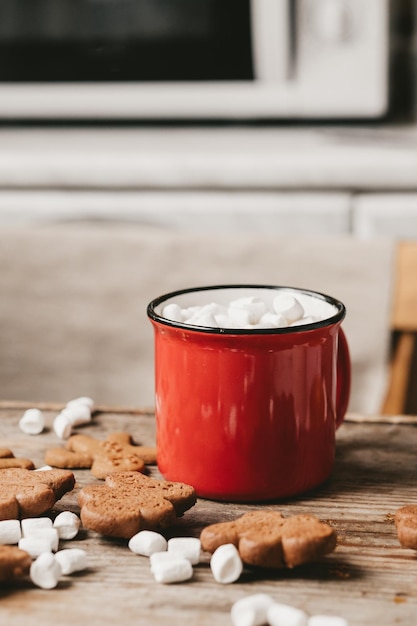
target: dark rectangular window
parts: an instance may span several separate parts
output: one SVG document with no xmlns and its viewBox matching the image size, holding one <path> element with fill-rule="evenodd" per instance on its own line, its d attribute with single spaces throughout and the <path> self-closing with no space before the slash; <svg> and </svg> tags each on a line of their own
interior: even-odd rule
<svg viewBox="0 0 417 626">
<path fill-rule="evenodd" d="M 191 81 L 244 80 L 253 78 L 251 51 L 250 16 L 249 0 L 0 0 L 0 82 L 163 81 Z"/>
</svg>

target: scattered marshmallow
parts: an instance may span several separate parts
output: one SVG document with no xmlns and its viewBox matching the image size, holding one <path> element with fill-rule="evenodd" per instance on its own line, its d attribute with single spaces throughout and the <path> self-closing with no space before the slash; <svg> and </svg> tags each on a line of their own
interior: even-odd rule
<svg viewBox="0 0 417 626">
<path fill-rule="evenodd" d="M 51 589 L 56 587 L 58 583 L 62 573 L 61 567 L 59 563 L 51 552 L 45 552 L 40 554 L 31 565 L 30 570 L 30 578 L 35 585 L 44 589 Z"/>
<path fill-rule="evenodd" d="M 18 547 L 27 552 L 32 558 L 36 558 L 43 553 L 56 551 L 57 547 L 56 538 L 47 533 L 46 530 L 42 531 L 37 531 L 37 534 L 34 534 L 27 537 L 23 537 L 19 540 Z"/>
<path fill-rule="evenodd" d="M 75 514 L 70 511 L 63 511 L 54 519 L 53 526 L 57 531 L 60 539 L 67 540 L 71 540 L 78 534 L 80 526 L 80 518 Z"/>
<path fill-rule="evenodd" d="M 22 537 L 27 537 L 39 530 L 51 528 L 53 527 L 52 520 L 48 517 L 35 517 L 31 518 L 25 518 L 21 520 Z"/>
<path fill-rule="evenodd" d="M 171 583 L 182 582 L 191 578 L 193 574 L 193 567 L 189 560 L 182 556 L 177 554 L 166 552 L 162 552 L 158 553 L 154 553 L 150 558 L 151 564 L 151 571 L 156 581 L 160 583 Z"/>
<path fill-rule="evenodd" d="M 348 626 L 348 622 L 343 618 L 338 616 L 320 615 L 314 615 L 309 618 L 308 622 L 308 626 Z"/>
<path fill-rule="evenodd" d="M 79 404 L 76 403 L 63 409 L 60 415 L 65 417 L 66 420 L 70 422 L 71 426 L 77 426 L 91 422 L 91 410 L 87 405 L 79 403 Z"/>
<path fill-rule="evenodd" d="M 308 622 L 308 617 L 305 612 L 295 607 L 289 605 L 278 603 L 276 602 L 269 607 L 267 611 L 267 621 L 270 626 L 307 626 Z"/>
<path fill-rule="evenodd" d="M 238 551 L 234 544 L 229 543 L 219 546 L 212 555 L 210 562 L 211 570 L 216 581 L 223 584 L 228 584 L 238 580 L 243 570 L 243 564 Z"/>
<path fill-rule="evenodd" d="M 93 412 L 95 407 L 95 403 L 93 399 L 90 397 L 86 396 L 83 396 L 76 398 L 66 403 L 66 408 L 70 408 L 74 406 L 77 406 L 82 405 L 88 407 L 91 413 Z"/>
<path fill-rule="evenodd" d="M 267 614 L 269 609 L 274 603 L 273 598 L 267 594 L 263 593 L 257 593 L 242 598 L 233 604 L 231 611 L 231 619 L 234 626 L 260 626 L 267 623 Z"/>
<path fill-rule="evenodd" d="M 47 471 L 53 469 L 52 466 L 48 465 L 45 465 L 40 467 L 33 471 Z"/>
<path fill-rule="evenodd" d="M 159 552 L 163 552 L 167 550 L 167 540 L 160 534 L 154 531 L 147 530 L 143 530 L 134 535 L 129 541 L 128 544 L 129 549 L 136 554 L 146 556 L 150 556 L 155 553 Z"/>
<path fill-rule="evenodd" d="M 17 544 L 21 538 L 21 529 L 20 520 L 10 519 L 0 521 L 0 545 L 10 545 Z"/>
<path fill-rule="evenodd" d="M 88 564 L 87 554 L 84 550 L 77 548 L 71 548 L 58 551 L 55 555 L 55 559 L 59 564 L 63 575 L 68 575 L 77 572 L 81 571 L 87 568 Z"/>
<path fill-rule="evenodd" d="M 167 549 L 170 554 L 180 555 L 189 560 L 192 565 L 198 564 L 200 562 L 201 552 L 201 543 L 200 539 L 192 537 L 175 537 L 170 539 L 169 538 Z"/>
<path fill-rule="evenodd" d="M 159 563 L 170 562 L 177 560 L 179 557 L 171 552 L 170 554 L 166 549 L 165 551 L 157 552 L 152 553 L 149 558 L 151 570 L 159 565 Z"/>
<path fill-rule="evenodd" d="M 70 418 L 62 412 L 55 417 L 53 424 L 53 428 L 57 436 L 61 439 L 68 439 L 71 435 L 73 426 Z"/>
<path fill-rule="evenodd" d="M 44 430 L 45 426 L 45 419 L 43 414 L 38 408 L 32 408 L 25 411 L 23 415 L 19 421 L 19 427 L 25 434 L 36 435 L 40 434 Z"/>
</svg>

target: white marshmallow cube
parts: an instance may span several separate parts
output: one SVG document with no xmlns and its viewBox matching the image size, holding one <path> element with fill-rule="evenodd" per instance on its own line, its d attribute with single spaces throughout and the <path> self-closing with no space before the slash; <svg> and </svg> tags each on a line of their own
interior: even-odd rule
<svg viewBox="0 0 417 626">
<path fill-rule="evenodd" d="M 44 589 L 51 589 L 56 587 L 62 574 L 61 567 L 53 554 L 49 552 L 44 552 L 39 555 L 31 565 L 30 570 L 30 577 L 33 583 L 37 586 Z"/>
<path fill-rule="evenodd" d="M 282 314 L 270 312 L 268 312 L 261 316 L 259 323 L 260 326 L 266 328 L 278 328 L 287 327 L 288 323 L 286 319 Z"/>
<path fill-rule="evenodd" d="M 274 603 L 273 598 L 267 594 L 262 593 L 258 593 L 244 597 L 233 604 L 231 611 L 231 619 L 234 626 L 262 626 L 267 623 L 267 614 L 269 609 Z"/>
<path fill-rule="evenodd" d="M 194 317 L 190 321 L 186 321 L 186 323 L 190 323 L 196 326 L 211 327 L 218 327 L 218 324 L 216 318 L 213 314 L 209 312 L 210 313 L 205 313 L 198 316 Z"/>
<path fill-rule="evenodd" d="M 93 399 L 90 397 L 86 396 L 82 396 L 77 398 L 76 398 L 67 402 L 66 404 L 66 408 L 70 408 L 74 406 L 82 405 L 87 406 L 90 410 L 90 412 L 93 412 L 95 407 L 95 403 Z"/>
<path fill-rule="evenodd" d="M 308 620 L 307 614 L 301 610 L 289 605 L 278 603 L 274 603 L 269 608 L 267 612 L 267 619 L 269 626 L 307 626 Z"/>
<path fill-rule="evenodd" d="M 55 555 L 55 559 L 59 564 L 63 575 L 68 575 L 77 572 L 81 571 L 87 568 L 88 564 L 87 554 L 84 550 L 77 548 L 71 548 L 58 551 Z"/>
<path fill-rule="evenodd" d="M 285 317 L 288 322 L 290 323 L 300 319 L 304 316 L 304 310 L 301 304 L 295 297 L 290 294 L 284 293 L 280 293 L 274 297 L 273 303 L 273 307 L 276 313 L 280 314 Z"/>
<path fill-rule="evenodd" d="M 41 529 L 46 529 L 54 527 L 52 521 L 49 517 L 35 517 L 33 518 L 25 518 L 21 520 L 21 525 L 22 537 L 26 537 Z"/>
<path fill-rule="evenodd" d="M 348 622 L 343 618 L 338 616 L 320 615 L 314 615 L 309 618 L 308 622 L 308 626 L 348 626 Z"/>
<path fill-rule="evenodd" d="M 53 424 L 53 428 L 56 435 L 61 439 L 67 439 L 71 436 L 72 432 L 73 425 L 70 418 L 64 412 L 60 412 L 55 418 Z"/>
<path fill-rule="evenodd" d="M 136 554 L 150 557 L 154 553 L 163 552 L 167 550 L 167 540 L 161 534 L 154 531 L 147 530 L 143 530 L 134 535 L 129 541 L 128 544 L 129 549 Z"/>
<path fill-rule="evenodd" d="M 320 320 L 319 319 L 319 318 L 315 316 L 311 315 L 307 315 L 302 318 L 295 321 L 290 324 L 291 327 L 294 326 L 304 325 L 314 323 Z"/>
<path fill-rule="evenodd" d="M 41 529 L 36 531 L 29 536 L 23 537 L 19 540 L 18 547 L 27 552 L 32 558 L 36 558 L 41 554 L 47 552 L 53 552 L 57 550 L 59 539 L 57 531 L 51 528 L 52 529 Z"/>
<path fill-rule="evenodd" d="M 236 328 L 243 329 L 271 329 L 312 323 L 328 318 L 336 312 L 335 306 L 305 294 L 294 293 L 288 288 L 269 292 L 265 299 L 255 295 L 241 297 L 224 304 L 213 302 L 206 304 L 181 308 L 178 303 L 174 302 L 166 304 L 162 311 L 162 315 L 169 319 L 191 325 L 230 329 Z"/>
<path fill-rule="evenodd" d="M 58 531 L 58 535 L 60 539 L 66 540 L 70 540 L 74 538 L 78 534 L 80 526 L 80 518 L 75 514 L 70 511 L 64 511 L 59 514 L 55 519 L 53 523 L 53 527 Z"/>
<path fill-rule="evenodd" d="M 260 319 L 267 311 L 267 307 L 264 301 L 255 296 L 247 296 L 249 297 L 244 297 L 234 300 L 230 303 L 228 311 L 231 316 L 236 319 L 239 314 L 238 311 L 245 311 L 247 314 L 248 323 L 251 324 L 257 323 Z"/>
<path fill-rule="evenodd" d="M 47 471 L 53 469 L 52 466 L 48 465 L 45 465 L 40 467 L 33 471 Z"/>
<path fill-rule="evenodd" d="M 200 562 L 201 552 L 201 543 L 200 539 L 192 537 L 175 537 L 170 539 L 169 538 L 167 549 L 170 554 L 180 555 L 189 560 L 192 565 L 198 564 Z"/>
<path fill-rule="evenodd" d="M 20 520 L 10 519 L 0 521 L 0 545 L 10 545 L 17 544 L 21 538 L 21 529 Z"/>
<path fill-rule="evenodd" d="M 151 571 L 156 581 L 160 583 L 167 583 L 165 584 L 187 581 L 193 576 L 193 567 L 189 560 L 179 555 L 167 553 L 156 553 L 151 556 Z M 160 557 L 155 559 L 155 554 L 166 555 L 165 559 Z"/>
<path fill-rule="evenodd" d="M 162 314 L 165 318 L 171 321 L 180 322 L 182 321 L 182 311 L 180 306 L 175 303 L 173 303 L 166 305 L 163 309 Z"/>
<path fill-rule="evenodd" d="M 32 408 L 25 411 L 23 415 L 19 421 L 19 427 L 25 434 L 36 435 L 40 434 L 44 430 L 45 424 L 45 419 L 43 414 L 40 410 L 36 408 Z"/>
<path fill-rule="evenodd" d="M 210 562 L 211 571 L 216 581 L 223 584 L 227 584 L 232 583 L 238 580 L 243 570 L 243 564 L 238 551 L 234 544 L 229 543 L 219 546 L 212 555 Z"/>
<path fill-rule="evenodd" d="M 77 426 L 91 422 L 91 412 L 90 408 L 86 405 L 79 403 L 65 408 L 61 413 L 70 423 L 73 426 Z"/>
</svg>

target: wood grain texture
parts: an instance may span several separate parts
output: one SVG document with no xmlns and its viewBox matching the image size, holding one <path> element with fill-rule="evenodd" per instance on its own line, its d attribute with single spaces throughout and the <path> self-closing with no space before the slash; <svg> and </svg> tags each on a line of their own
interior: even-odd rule
<svg viewBox="0 0 417 626">
<path fill-rule="evenodd" d="M 225 626 L 231 624 L 230 611 L 233 602 L 246 595 L 258 592 L 268 593 L 277 600 L 302 608 L 310 614 L 322 613 L 340 615 L 346 618 L 351 626 L 406 624 L 414 623 L 417 610 L 417 553 L 400 547 L 393 521 L 394 512 L 404 504 L 417 502 L 417 431 L 414 425 L 401 423 L 363 422 L 358 419 L 347 422 L 338 430 L 335 468 L 329 481 L 314 492 L 289 500 L 261 505 L 220 503 L 201 499 L 167 532 L 167 537 L 183 535 L 198 536 L 204 526 L 216 522 L 231 520 L 245 512 L 263 507 L 280 511 L 286 516 L 304 512 L 312 513 L 334 525 L 338 535 L 337 551 L 318 562 L 292 570 L 269 571 L 246 569 L 239 582 L 229 585 L 215 583 L 209 567 L 209 555 L 204 553 L 191 581 L 174 585 L 157 584 L 150 573 L 148 559 L 131 553 L 125 540 L 112 540 L 84 530 L 73 541 L 61 543 L 61 547 L 81 547 L 88 552 L 89 570 L 63 578 L 56 589 L 47 591 L 34 587 L 28 579 L 8 584 L 0 588 L 0 623 L 12 626 L 56 626 L 79 624 L 91 626 L 138 623 L 156 626 L 191 624 Z M 51 427 L 56 411 L 46 411 L 48 429 L 39 436 L 24 435 L 17 426 L 24 409 L 0 407 L 0 446 L 11 448 L 16 456 L 28 456 L 38 467 L 43 465 L 45 449 L 58 443 Z M 132 412 L 109 411 L 97 413 L 91 425 L 78 430 L 102 438 L 116 430 L 129 432 L 138 444 L 152 445 L 156 436 L 153 415 Z M 78 470 L 76 489 L 56 504 L 52 516 L 64 509 L 78 512 L 77 493 L 82 486 L 96 481 L 88 470 Z"/>
</svg>

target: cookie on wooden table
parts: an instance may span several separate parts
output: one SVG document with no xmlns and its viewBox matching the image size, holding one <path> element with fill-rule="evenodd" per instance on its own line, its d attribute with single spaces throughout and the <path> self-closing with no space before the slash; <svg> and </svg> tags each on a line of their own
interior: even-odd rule
<svg viewBox="0 0 417 626">
<path fill-rule="evenodd" d="M 220 545 L 231 543 L 235 545 L 243 562 L 249 565 L 271 568 L 293 567 L 316 560 L 333 551 L 336 546 L 336 532 L 331 526 L 320 521 L 317 517 L 310 515 L 297 515 L 285 518 L 278 512 L 266 510 L 248 512 L 234 521 L 214 524 L 203 529 L 200 537 L 203 550 L 213 553 Z"/>
<path fill-rule="evenodd" d="M 75 435 L 69 438 L 65 447 L 52 448 L 46 451 L 45 462 L 54 467 L 73 469 L 78 468 L 91 468 L 91 471 L 96 478 L 104 479 L 110 473 L 124 471 L 144 471 L 146 464 L 156 464 L 156 448 L 145 446 L 133 445 L 130 434 L 122 432 L 110 434 L 106 440 L 100 440 L 87 435 Z"/>
<path fill-rule="evenodd" d="M 175 523 L 179 517 L 196 503 L 196 494 L 194 488 L 186 484 L 154 479 L 137 472 L 123 472 L 107 475 L 104 484 L 89 485 L 81 490 L 78 497 L 81 510 L 81 519 L 84 527 L 104 535 L 123 538 L 130 538 L 141 530 L 160 530 L 168 527 Z"/>
<path fill-rule="evenodd" d="M 406 505 L 397 510 L 395 517 L 395 522 L 399 541 L 403 547 L 409 548 L 417 550 L 417 505 Z"/>
<path fill-rule="evenodd" d="M 75 485 L 75 476 L 70 470 L 54 470 L 36 471 L 18 468 L 2 469 L 0 475 L 0 520 L 9 519 L 18 519 L 37 516 L 49 511 L 60 498 L 67 492 L 72 490 Z"/>
<path fill-rule="evenodd" d="M 10 449 L 2 447 L 0 450 L 0 469 L 15 468 L 34 469 L 35 467 L 34 463 L 29 459 L 21 457 L 16 458 L 14 454 Z"/>
<path fill-rule="evenodd" d="M 12 580 L 26 576 L 29 572 L 32 561 L 32 559 L 28 553 L 16 546 L 2 545 L 0 548 L 0 582 Z"/>
</svg>

